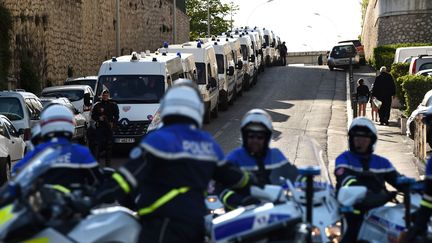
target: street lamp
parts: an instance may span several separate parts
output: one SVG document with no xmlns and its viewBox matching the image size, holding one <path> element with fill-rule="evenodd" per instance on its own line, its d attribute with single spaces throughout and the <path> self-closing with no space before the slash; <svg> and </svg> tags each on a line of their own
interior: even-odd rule
<svg viewBox="0 0 432 243">
<path fill-rule="evenodd" d="M 246 25 L 249 26 L 249 22 L 250 18 L 257 9 L 263 5 L 274 1 L 275 0 L 267 0 L 267 1 L 256 6 L 252 11 L 248 17 Z"/>
<path fill-rule="evenodd" d="M 177 30 L 176 25 L 176 0 L 173 0 L 173 44 L 176 44 L 177 43 L 176 38 L 176 34 Z"/>
<path fill-rule="evenodd" d="M 120 0 L 116 0 L 116 23 L 115 27 L 116 33 L 116 55 L 117 57 L 121 55 L 120 50 Z"/>
<path fill-rule="evenodd" d="M 209 38 L 210 36 L 210 0 L 207 0 L 207 32 Z"/>
</svg>

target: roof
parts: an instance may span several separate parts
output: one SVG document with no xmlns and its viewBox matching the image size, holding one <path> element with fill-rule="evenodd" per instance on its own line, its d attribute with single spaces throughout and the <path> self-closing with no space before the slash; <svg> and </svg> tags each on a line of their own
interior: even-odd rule
<svg viewBox="0 0 432 243">
<path fill-rule="evenodd" d="M 44 88 L 42 92 L 52 91 L 63 90 L 83 90 L 89 88 L 91 89 L 91 87 L 87 85 L 64 85 L 60 86 L 56 86 L 48 87 Z"/>
<path fill-rule="evenodd" d="M 165 63 L 169 61 L 173 60 L 176 58 L 180 58 L 175 54 L 167 53 L 166 55 L 164 54 L 149 53 L 149 55 L 143 52 L 141 53 L 135 53 L 137 54 L 139 58 L 135 61 L 131 61 L 132 59 L 132 55 L 127 55 L 113 58 L 104 62 L 104 63 L 123 62 L 123 63 L 128 62 L 149 63 L 155 63 L 154 58 L 156 58 L 156 62 L 161 63 Z"/>
<path fill-rule="evenodd" d="M 334 47 L 338 46 L 342 46 L 353 45 L 355 46 L 353 42 L 346 42 L 342 43 L 339 43 L 335 45 L 334 46 Z"/>
</svg>

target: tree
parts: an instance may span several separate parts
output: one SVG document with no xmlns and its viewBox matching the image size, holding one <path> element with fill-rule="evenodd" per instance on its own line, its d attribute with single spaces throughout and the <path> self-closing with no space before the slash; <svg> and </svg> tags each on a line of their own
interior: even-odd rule
<svg viewBox="0 0 432 243">
<path fill-rule="evenodd" d="M 12 19 L 11 15 L 9 11 L 1 1 L 0 6 L 0 90 L 7 88 L 7 82 L 8 84 L 7 78 L 11 60 L 10 45 L 10 31 L 12 27 Z"/>
<path fill-rule="evenodd" d="M 186 13 L 190 18 L 190 36 L 191 40 L 195 40 L 200 37 L 203 37 L 207 35 L 207 27 L 208 5 L 210 12 L 210 35 L 217 35 L 230 29 L 231 25 L 231 21 L 225 19 L 228 15 L 233 14 L 238 10 L 238 6 L 233 4 L 223 4 L 218 0 L 186 0 Z"/>
</svg>

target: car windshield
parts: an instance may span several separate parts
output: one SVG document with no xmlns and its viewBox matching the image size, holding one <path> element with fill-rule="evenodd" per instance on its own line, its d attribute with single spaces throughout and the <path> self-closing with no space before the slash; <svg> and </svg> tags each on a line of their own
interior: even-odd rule
<svg viewBox="0 0 432 243">
<path fill-rule="evenodd" d="M 82 79 L 78 80 L 69 80 L 65 82 L 65 85 L 86 85 L 90 86 L 93 90 L 95 89 L 96 81 L 98 80 L 88 79 L 87 80 L 85 79 L 80 80 Z"/>
<path fill-rule="evenodd" d="M 352 45 L 345 45 L 343 46 L 335 46 L 332 51 L 330 56 L 334 58 L 347 58 L 351 57 L 354 52 L 355 54 L 355 50 Z"/>
<path fill-rule="evenodd" d="M 220 74 L 224 74 L 224 68 L 225 70 L 224 63 L 224 56 L 221 54 L 216 54 L 217 65 L 218 69 L 218 73 Z"/>
<path fill-rule="evenodd" d="M 56 98 L 63 97 L 68 98 L 71 102 L 80 100 L 84 98 L 84 90 L 79 89 L 75 89 L 65 90 L 61 89 L 63 90 L 58 90 L 44 91 L 42 92 L 42 96 L 45 97 L 58 97 Z"/>
<path fill-rule="evenodd" d="M 110 93 L 112 99 L 119 103 L 126 103 L 130 102 L 137 103 L 159 103 L 160 99 L 161 99 L 165 92 L 165 85 L 164 76 L 160 75 L 112 75 L 108 76 L 100 76 L 97 87 L 97 93 L 99 97 L 103 90 L 107 89 Z"/>
<path fill-rule="evenodd" d="M 22 107 L 20 103 L 19 99 L 11 97 L 1 97 L 0 100 L 0 114 L 4 115 L 10 119 L 12 121 L 16 120 L 20 120 L 24 118 L 24 115 Z"/>
<path fill-rule="evenodd" d="M 241 45 L 241 51 L 243 56 L 243 60 L 246 61 L 248 60 L 248 49 L 246 45 Z"/>
<path fill-rule="evenodd" d="M 197 72 L 198 80 L 198 84 L 206 84 L 206 75 L 205 64 L 203 63 L 196 63 Z"/>
</svg>

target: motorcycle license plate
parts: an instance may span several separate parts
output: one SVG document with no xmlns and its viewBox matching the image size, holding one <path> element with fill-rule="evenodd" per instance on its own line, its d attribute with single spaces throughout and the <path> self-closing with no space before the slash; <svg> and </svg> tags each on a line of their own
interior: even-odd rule
<svg viewBox="0 0 432 243">
<path fill-rule="evenodd" d="M 134 143 L 135 141 L 135 139 L 133 138 L 116 138 L 115 141 L 115 143 Z"/>
</svg>

